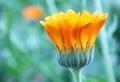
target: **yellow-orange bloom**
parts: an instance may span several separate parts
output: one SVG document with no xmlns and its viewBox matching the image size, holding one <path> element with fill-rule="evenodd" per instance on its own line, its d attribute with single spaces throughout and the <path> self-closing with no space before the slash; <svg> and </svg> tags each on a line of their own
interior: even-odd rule
<svg viewBox="0 0 120 82">
<path fill-rule="evenodd" d="M 26 20 L 34 21 L 40 19 L 43 15 L 43 10 L 37 7 L 33 6 L 30 6 L 26 8 L 23 10 L 23 15 Z"/>
<path fill-rule="evenodd" d="M 92 15 L 90 12 L 84 11 L 80 14 L 80 11 L 79 13 L 75 13 L 73 10 L 69 9 L 66 13 L 61 12 L 57 14 L 54 14 L 51 16 L 46 17 L 46 22 L 42 21 L 39 22 L 44 26 L 46 31 L 53 43 L 56 47 L 56 48 L 60 50 L 60 52 L 64 53 L 68 53 L 72 51 L 73 50 L 75 51 L 77 47 L 77 49 L 78 51 L 84 53 L 86 51 L 86 47 L 88 47 L 88 51 L 90 52 L 92 47 L 101 28 L 104 24 L 106 20 L 107 16 L 107 14 L 105 13 L 100 15 L 96 12 L 95 11 Z"/>
</svg>

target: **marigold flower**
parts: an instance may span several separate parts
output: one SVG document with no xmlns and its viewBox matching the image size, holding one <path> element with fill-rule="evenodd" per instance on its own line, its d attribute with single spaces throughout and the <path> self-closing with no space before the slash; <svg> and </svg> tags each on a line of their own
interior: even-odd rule
<svg viewBox="0 0 120 82">
<path fill-rule="evenodd" d="M 54 14 L 51 16 L 46 17 L 46 22 L 42 21 L 39 22 L 45 27 L 45 30 L 49 36 L 55 46 L 60 53 L 59 58 L 58 60 L 60 64 L 66 67 L 79 68 L 87 64 L 91 61 L 93 55 L 92 55 L 94 51 L 93 46 L 95 42 L 96 38 L 98 34 L 98 33 L 105 22 L 106 20 L 107 14 L 105 13 L 100 15 L 96 12 L 95 11 L 92 15 L 90 12 L 84 11 L 80 14 L 80 11 L 79 13 L 75 13 L 73 10 L 69 9 L 66 13 L 61 12 L 57 14 Z"/>
<path fill-rule="evenodd" d="M 34 21 L 40 19 L 43 15 L 43 10 L 37 7 L 33 6 L 30 6 L 26 8 L 23 10 L 23 15 L 26 20 Z"/>
</svg>

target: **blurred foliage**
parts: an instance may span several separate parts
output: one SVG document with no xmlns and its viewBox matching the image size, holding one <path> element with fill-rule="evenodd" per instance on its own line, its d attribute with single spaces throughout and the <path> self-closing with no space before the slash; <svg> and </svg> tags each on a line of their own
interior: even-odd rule
<svg viewBox="0 0 120 82">
<path fill-rule="evenodd" d="M 45 32 L 43 27 L 39 24 L 39 20 L 36 21 L 29 21 L 24 19 L 22 15 L 23 9 L 29 6 L 36 6 L 42 9 L 43 9 L 44 13 L 43 17 L 40 20 L 44 20 L 44 16 L 45 17 L 51 14 L 50 10 L 48 6 L 47 0 L 0 0 L 0 82 L 73 82 L 70 74 L 68 70 L 58 65 L 56 55 L 57 53 L 55 49 L 50 40 Z M 115 1 L 109 0 L 100 0 L 102 1 L 102 5 L 104 9 L 104 12 L 108 12 L 109 16 L 106 25 L 107 27 L 108 41 L 110 48 L 110 53 L 112 54 L 109 54 L 113 66 L 116 79 L 116 82 L 120 82 L 120 70 L 119 72 L 120 66 L 120 59 L 119 61 L 120 55 L 120 22 L 120 1 L 118 0 L 113 0 Z M 87 66 L 86 67 L 83 71 L 84 77 L 83 77 L 86 82 L 106 82 L 108 78 L 106 77 L 103 59 L 102 56 L 99 37 L 98 36 L 96 43 L 95 53 L 95 57 L 92 63 Z M 65 11 L 70 8 L 76 11 L 76 12 L 81 11 L 85 8 L 82 7 L 82 0 L 54 0 L 55 2 L 54 3 L 57 8 L 58 11 Z M 94 1 L 92 0 L 87 0 L 87 10 L 93 12 L 95 11 L 94 6 Z"/>
</svg>

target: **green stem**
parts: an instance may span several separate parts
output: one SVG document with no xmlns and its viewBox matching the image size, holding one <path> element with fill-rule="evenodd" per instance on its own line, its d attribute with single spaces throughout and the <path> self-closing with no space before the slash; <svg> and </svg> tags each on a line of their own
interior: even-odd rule
<svg viewBox="0 0 120 82">
<path fill-rule="evenodd" d="M 110 61 L 110 59 L 109 55 L 110 55 L 109 49 L 108 42 L 106 38 L 107 38 L 107 33 L 105 27 L 106 26 L 104 26 L 100 33 L 100 41 L 101 43 L 103 56 L 104 60 L 104 64 L 106 69 L 106 71 L 108 78 L 108 82 L 116 82 L 115 79 L 112 65 Z M 103 13 L 103 12 L 100 0 L 94 0 L 96 5 L 97 10 L 101 13 Z"/>
<path fill-rule="evenodd" d="M 87 5 L 86 0 L 82 0 L 82 5 L 83 9 L 87 10 Z"/>
<path fill-rule="evenodd" d="M 46 0 L 46 3 L 49 9 L 50 13 L 50 14 L 58 12 L 57 11 L 57 7 L 56 9 L 55 1 L 53 0 Z"/>
<path fill-rule="evenodd" d="M 81 76 L 82 77 L 81 73 L 81 69 L 70 69 L 70 71 L 73 77 L 74 81 L 75 82 L 82 82 Z"/>
</svg>

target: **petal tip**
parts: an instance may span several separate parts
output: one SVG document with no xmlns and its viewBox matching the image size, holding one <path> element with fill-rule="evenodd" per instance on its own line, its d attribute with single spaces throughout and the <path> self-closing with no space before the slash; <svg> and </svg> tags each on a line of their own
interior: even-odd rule
<svg viewBox="0 0 120 82">
<path fill-rule="evenodd" d="M 68 9 L 66 13 L 69 14 L 76 14 L 72 9 Z"/>
<path fill-rule="evenodd" d="M 40 25 L 41 23 L 44 27 L 45 23 L 44 21 L 40 21 Z"/>
</svg>

